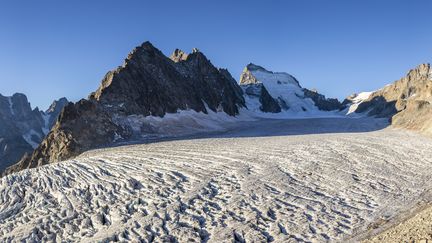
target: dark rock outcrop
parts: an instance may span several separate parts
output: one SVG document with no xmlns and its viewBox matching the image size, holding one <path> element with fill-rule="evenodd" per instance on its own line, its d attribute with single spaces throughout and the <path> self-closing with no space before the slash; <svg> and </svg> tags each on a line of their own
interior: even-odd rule
<svg viewBox="0 0 432 243">
<path fill-rule="evenodd" d="M 100 87 L 90 98 L 107 108 L 111 112 L 120 113 L 125 115 L 136 114 L 158 116 L 162 117 L 167 113 L 174 113 L 178 110 L 191 109 L 200 112 L 207 113 L 207 107 L 213 111 L 223 111 L 232 116 L 238 114 L 238 108 L 245 105 L 238 90 L 234 88 L 234 84 L 228 79 L 216 68 L 210 62 L 201 52 L 195 51 L 189 55 L 183 54 L 181 58 L 170 59 L 148 42 L 146 42 L 129 54 L 124 65 L 106 75 Z"/>
<path fill-rule="evenodd" d="M 179 110 L 192 110 L 205 113 L 212 112 L 224 112 L 232 116 L 238 115 L 240 108 L 246 106 L 241 90 L 226 70 L 220 70 L 213 66 L 203 53 L 195 49 L 189 55 L 177 49 L 169 59 L 149 42 L 145 42 L 130 53 L 122 66 L 107 73 L 97 91 L 91 94 L 88 100 L 82 100 L 75 104 L 70 103 L 65 108 L 51 131 L 38 148 L 29 156 L 25 157 L 18 163 L 8 169 L 7 173 L 71 158 L 89 149 L 109 145 L 118 138 L 126 140 L 133 136 L 131 128 L 118 123 L 117 121 L 132 115 L 145 116 L 157 116 L 162 117 L 168 113 L 175 113 Z"/>
<path fill-rule="evenodd" d="M 261 105 L 260 108 L 261 111 L 271 113 L 277 113 L 281 112 L 281 108 L 277 100 L 274 99 L 268 92 L 264 85 L 260 83 L 255 84 L 243 85 L 245 94 L 252 97 L 256 97 L 258 98 Z"/>
<path fill-rule="evenodd" d="M 303 87 L 304 96 L 312 99 L 319 110 L 327 111 L 338 110 L 344 109 L 346 106 L 341 103 L 338 99 L 332 98 L 327 98 L 323 95 L 319 93 L 315 90 L 311 90 L 304 88 Z"/>
<path fill-rule="evenodd" d="M 54 121 L 65 104 L 61 103 L 57 104 L 55 109 L 51 111 L 43 112 L 36 108 L 32 110 L 26 96 L 22 94 L 17 93 L 10 97 L 7 97 L 0 95 L 0 172 L 21 158 L 26 153 L 30 153 L 42 140 L 52 125 L 49 121 Z"/>
</svg>

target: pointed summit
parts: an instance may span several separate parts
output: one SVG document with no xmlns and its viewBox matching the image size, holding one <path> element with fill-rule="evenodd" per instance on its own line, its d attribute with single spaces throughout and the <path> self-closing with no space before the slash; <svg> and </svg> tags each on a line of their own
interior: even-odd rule
<svg viewBox="0 0 432 243">
<path fill-rule="evenodd" d="M 54 100 L 50 106 L 45 112 L 46 113 L 50 113 L 57 112 L 58 110 L 58 114 L 60 112 L 59 109 L 62 109 L 69 101 L 64 97 L 63 97 L 58 100 Z"/>
<path fill-rule="evenodd" d="M 119 139 L 124 140 L 145 137 L 149 131 L 148 125 L 140 121 L 136 124 L 129 121 L 138 117 L 155 116 L 163 117 L 168 113 L 176 113 L 180 110 L 191 110 L 204 113 L 215 112 L 223 112 L 231 116 L 239 114 L 241 108 L 246 105 L 241 90 L 238 86 L 226 72 L 221 72 L 200 52 L 196 49 L 189 55 L 178 49 L 174 53 L 170 59 L 157 49 L 149 42 L 145 42 L 140 46 L 135 48 L 128 56 L 124 65 L 110 72 L 106 75 L 97 91 L 91 94 L 88 100 L 82 100 L 74 104 L 69 104 L 62 110 L 60 118 L 56 120 L 54 127 L 36 150 L 29 157 L 23 157 L 21 161 L 8 169 L 8 173 L 26 168 L 30 168 L 71 158 L 87 150 L 108 145 L 115 142 Z"/>
<path fill-rule="evenodd" d="M 58 100 L 55 100 L 45 112 L 46 115 L 48 115 L 47 122 L 48 120 L 48 128 L 50 128 L 53 126 L 64 107 L 69 104 L 69 101 L 64 97 L 63 97 Z"/>
<path fill-rule="evenodd" d="M 163 57 L 164 57 L 163 53 L 158 49 L 157 49 L 151 42 L 147 41 L 136 47 L 130 52 L 125 60 L 125 62 L 122 67 L 126 67 L 129 63 L 134 62 L 141 60 L 147 60 L 152 58 L 156 56 Z"/>
<path fill-rule="evenodd" d="M 261 66 L 251 63 L 250 63 L 246 66 L 245 70 L 254 71 L 259 71 L 257 70 L 261 71 L 270 72 Z"/>
</svg>

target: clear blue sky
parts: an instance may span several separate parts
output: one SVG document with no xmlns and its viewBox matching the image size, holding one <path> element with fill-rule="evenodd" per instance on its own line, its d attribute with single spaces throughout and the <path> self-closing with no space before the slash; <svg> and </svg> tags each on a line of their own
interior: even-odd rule
<svg viewBox="0 0 432 243">
<path fill-rule="evenodd" d="M 188 51 L 197 46 L 216 66 L 228 68 L 234 77 L 238 78 L 244 66 L 250 62 L 256 63 L 274 71 L 285 71 L 297 77 L 303 87 L 316 88 L 326 96 L 342 98 L 354 92 L 374 90 L 401 77 L 411 68 L 425 62 L 432 62 L 432 0 L 411 0 L 407 1 L 389 0 L 337 0 L 222 1 L 115 1 L 101 0 L 47 1 L 43 0 L 31 1 L 14 0 L 1 4 L 0 19 L 0 93 L 4 95 L 20 92 L 27 94 L 33 106 L 46 108 L 53 99 L 64 96 L 75 101 L 95 90 L 106 72 L 121 64 L 129 51 L 148 39 L 168 56 L 176 47 Z"/>
</svg>

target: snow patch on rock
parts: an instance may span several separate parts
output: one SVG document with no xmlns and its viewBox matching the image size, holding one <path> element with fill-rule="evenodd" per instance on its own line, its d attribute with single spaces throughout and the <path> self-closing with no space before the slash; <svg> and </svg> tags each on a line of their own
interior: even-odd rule
<svg viewBox="0 0 432 243">
<path fill-rule="evenodd" d="M 118 125 L 131 129 L 135 136 L 146 138 L 157 137 L 172 137 L 188 135 L 204 132 L 221 131 L 225 130 L 229 126 L 238 122 L 255 120 L 255 118 L 249 113 L 244 112 L 244 108 L 237 117 L 230 116 L 224 112 L 214 112 L 207 107 L 208 114 L 191 110 L 180 110 L 176 113 L 167 113 L 164 117 L 154 116 L 131 115 L 129 116 L 117 116 L 113 117 L 113 121 Z"/>
<path fill-rule="evenodd" d="M 40 141 L 41 137 L 40 138 L 41 134 L 37 132 L 33 129 L 31 129 L 26 133 L 22 135 L 23 139 L 30 145 L 34 148 L 34 149 L 38 147 L 39 143 L 34 141 L 33 138 L 33 137 L 37 137 Z"/>
<path fill-rule="evenodd" d="M 353 114 L 357 109 L 360 104 L 369 99 L 369 97 L 376 91 L 373 91 L 369 92 L 362 92 L 358 94 L 353 98 L 352 99 L 352 103 L 348 108 L 347 115 Z"/>
</svg>

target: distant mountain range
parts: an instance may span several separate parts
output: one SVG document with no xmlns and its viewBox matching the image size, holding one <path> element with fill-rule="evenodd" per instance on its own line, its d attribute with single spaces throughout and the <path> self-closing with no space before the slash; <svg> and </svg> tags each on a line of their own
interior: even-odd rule
<svg viewBox="0 0 432 243">
<path fill-rule="evenodd" d="M 7 97 L 0 95 L 0 171 L 16 162 L 26 153 L 30 153 L 38 146 L 55 122 L 62 109 L 69 102 L 64 98 L 53 102 L 49 109 L 44 112 L 36 108 L 32 110 L 29 102 L 24 94 L 17 93 L 10 97 Z"/>
<path fill-rule="evenodd" d="M 26 155 L 16 164 L 8 168 L 5 173 L 9 173 L 27 168 L 31 168 L 72 158 L 88 150 L 137 139 L 160 132 L 157 124 L 170 117 L 170 127 L 175 127 L 182 122 L 182 112 L 187 110 L 191 114 L 205 114 L 212 119 L 215 115 L 222 114 L 227 117 L 264 117 L 287 118 L 295 116 L 313 117 L 334 116 L 353 116 L 357 114 L 390 118 L 395 125 L 424 131 L 428 131 L 430 124 L 428 116 L 432 94 L 430 85 L 431 71 L 429 64 L 422 65 L 412 71 L 404 78 L 378 91 L 350 96 L 341 103 L 336 99 L 329 99 L 316 91 L 303 88 L 295 77 L 283 72 L 271 72 L 260 66 L 253 64 L 248 64 L 242 73 L 239 84 L 226 69 L 217 68 L 196 48 L 189 54 L 177 49 L 169 58 L 150 43 L 146 41 L 128 55 L 123 65 L 107 73 L 98 89 L 87 98 L 74 103 L 69 103 L 63 98 L 47 111 L 31 110 L 26 98 L 22 95 L 0 98 L 0 110 L 4 125 L 0 131 L 4 138 L 0 144 L 4 151 L 10 151 L 4 148 L 14 146 L 16 152 L 12 155 L 8 153 L 0 158 L 0 170 L 14 162 L 18 161 L 20 156 L 27 152 L 34 151 Z M 189 118 L 183 123 L 192 126 L 199 126 L 205 129 L 207 125 L 196 118 Z M 225 121 L 219 118 L 218 122 Z"/>
</svg>

